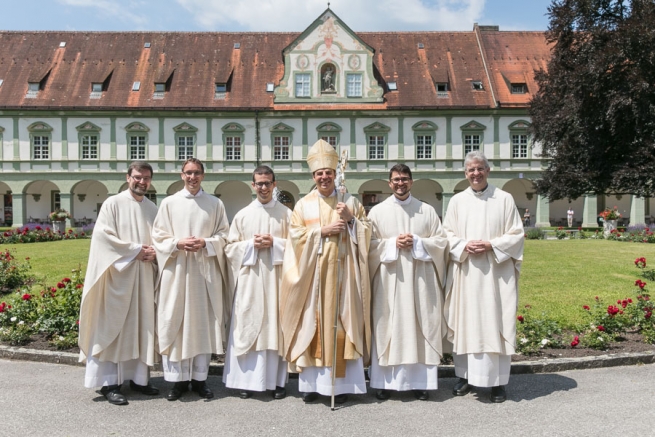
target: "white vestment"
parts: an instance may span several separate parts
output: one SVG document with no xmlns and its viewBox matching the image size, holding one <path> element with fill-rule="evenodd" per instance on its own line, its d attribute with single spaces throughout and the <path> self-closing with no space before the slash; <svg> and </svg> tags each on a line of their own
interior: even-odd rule
<svg viewBox="0 0 655 437">
<path fill-rule="evenodd" d="M 145 197 L 141 202 L 133 198 L 131 191 L 127 190 L 107 199 L 100 210 L 92 238 L 80 312 L 80 361 L 87 361 L 85 386 L 91 388 L 106 385 L 120 384 L 125 380 L 132 380 L 141 385 L 148 384 L 148 367 L 156 363 L 155 343 L 155 316 L 154 297 L 156 269 L 153 263 L 135 260 L 144 245 L 152 245 L 151 234 L 152 224 L 157 213 L 157 206 Z"/>
<path fill-rule="evenodd" d="M 450 244 L 450 259 L 446 290 L 445 315 L 448 326 L 448 340 L 453 343 L 453 352 L 458 355 L 489 354 L 480 360 L 490 362 L 494 360 L 493 354 L 509 356 L 515 353 L 516 325 L 516 314 L 518 302 L 518 282 L 523 252 L 524 232 L 519 213 L 511 195 L 493 186 L 489 185 L 484 191 L 476 193 L 470 188 L 454 196 L 449 203 L 444 225 Z M 480 254 L 469 254 L 463 249 L 470 240 L 490 241 L 493 250 Z M 480 385 L 484 386 L 484 381 L 502 380 L 491 376 L 476 376 Z"/>
<path fill-rule="evenodd" d="M 234 289 L 234 299 L 229 340 L 223 375 L 223 379 L 227 387 L 253 391 L 273 390 L 278 386 L 284 387 L 287 380 L 287 364 L 282 358 L 282 336 L 279 321 L 279 294 L 282 264 L 291 214 L 291 210 L 282 204 L 274 200 L 262 205 L 258 200 L 254 200 L 251 204 L 237 213 L 232 222 L 225 252 L 230 266 L 230 287 Z M 269 234 L 273 236 L 273 246 L 266 249 L 255 249 L 254 244 L 254 234 Z"/>
<path fill-rule="evenodd" d="M 223 250 L 229 228 L 223 204 L 219 199 L 200 190 L 195 196 L 185 189 L 163 200 L 153 226 L 153 242 L 156 250 L 160 273 L 160 280 L 157 295 L 157 330 L 160 354 L 165 355 L 171 371 L 167 374 L 189 374 L 183 370 L 194 366 L 186 360 L 202 355 L 224 353 L 226 326 L 229 314 L 230 293 L 226 286 L 226 268 Z M 178 240 L 191 236 L 205 239 L 206 247 L 197 252 L 188 252 L 177 249 Z"/>
<path fill-rule="evenodd" d="M 369 257 L 373 310 L 373 339 L 374 351 L 371 362 L 370 385 L 374 388 L 400 390 L 421 389 L 437 389 L 437 368 L 442 356 L 442 340 L 445 333 L 445 324 L 443 318 L 443 290 L 448 242 L 436 211 L 430 206 L 410 196 L 404 202 L 393 196 L 373 207 L 368 216 L 372 226 L 372 235 Z M 397 237 L 405 233 L 413 234 L 413 248 L 400 250 L 396 247 Z"/>
</svg>

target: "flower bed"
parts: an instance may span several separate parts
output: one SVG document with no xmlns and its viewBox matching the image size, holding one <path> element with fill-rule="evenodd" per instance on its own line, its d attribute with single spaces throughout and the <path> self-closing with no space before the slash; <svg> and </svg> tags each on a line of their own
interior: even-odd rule
<svg viewBox="0 0 655 437">
<path fill-rule="evenodd" d="M 77 231 L 70 229 L 66 232 L 62 233 L 54 230 L 48 225 L 40 225 L 31 223 L 21 228 L 15 228 L 11 230 L 0 233 L 0 244 L 7 244 L 28 243 L 54 241 L 86 238 L 90 237 L 89 233 L 83 230 Z"/>
</svg>

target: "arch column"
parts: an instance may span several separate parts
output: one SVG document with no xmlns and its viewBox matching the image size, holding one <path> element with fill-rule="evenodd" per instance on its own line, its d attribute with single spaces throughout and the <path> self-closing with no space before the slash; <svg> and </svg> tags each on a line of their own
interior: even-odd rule
<svg viewBox="0 0 655 437">
<path fill-rule="evenodd" d="M 65 210 L 69 212 L 72 218 L 66 220 L 67 227 L 72 227 L 72 219 L 74 216 L 73 204 L 72 197 L 72 193 L 66 193 L 60 192 L 60 207 Z"/>
<path fill-rule="evenodd" d="M 26 215 L 26 203 L 24 200 L 24 194 L 12 193 L 12 227 L 20 227 L 24 226 L 24 222 Z"/>
<path fill-rule="evenodd" d="M 547 227 L 551 226 L 550 221 L 550 204 L 548 198 L 542 195 L 537 195 L 536 211 L 535 216 L 535 227 Z"/>
<path fill-rule="evenodd" d="M 598 196 L 594 194 L 584 194 L 583 214 L 583 218 L 582 227 L 598 227 L 597 216 Z"/>
<path fill-rule="evenodd" d="M 163 199 L 167 197 L 167 195 L 164 191 L 164 193 L 156 193 L 156 203 L 159 207 L 160 206 Z"/>
<path fill-rule="evenodd" d="M 637 224 L 645 224 L 645 199 L 634 195 L 632 195 L 630 211 L 630 221 L 628 225 L 633 226 Z"/>
<path fill-rule="evenodd" d="M 449 193 L 443 192 L 442 195 L 442 216 L 445 220 L 448 205 L 450 201 L 454 195 L 454 193 Z"/>
</svg>

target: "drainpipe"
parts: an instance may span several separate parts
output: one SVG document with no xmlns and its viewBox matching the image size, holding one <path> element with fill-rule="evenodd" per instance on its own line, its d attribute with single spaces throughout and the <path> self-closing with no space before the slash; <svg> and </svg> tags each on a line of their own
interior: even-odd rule
<svg viewBox="0 0 655 437">
<path fill-rule="evenodd" d="M 257 109 L 255 112 L 256 136 L 256 157 L 257 167 L 261 165 L 261 148 L 260 127 L 260 123 Z"/>
</svg>

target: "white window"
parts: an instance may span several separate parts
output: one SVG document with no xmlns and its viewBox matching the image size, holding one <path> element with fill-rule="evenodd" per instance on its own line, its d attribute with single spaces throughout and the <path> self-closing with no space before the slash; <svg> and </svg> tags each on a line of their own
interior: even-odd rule
<svg viewBox="0 0 655 437">
<path fill-rule="evenodd" d="M 347 74 L 347 94 L 346 92 L 347 97 L 362 97 L 362 75 L 358 74 Z"/>
<path fill-rule="evenodd" d="M 385 137 L 383 136 L 370 135 L 368 138 L 369 152 L 368 156 L 370 160 L 379 160 L 384 159 L 384 151 Z"/>
<path fill-rule="evenodd" d="M 129 160 L 145 160 L 146 141 L 146 137 L 142 135 L 130 135 L 129 156 Z"/>
<path fill-rule="evenodd" d="M 92 83 L 92 92 L 102 92 L 103 90 L 103 84 L 101 83 Z"/>
<path fill-rule="evenodd" d="M 310 97 L 310 74 L 306 73 L 296 74 L 295 78 L 296 82 L 296 97 Z"/>
<path fill-rule="evenodd" d="M 274 151 L 273 160 L 289 160 L 290 154 L 289 155 L 290 146 L 289 148 L 290 141 L 290 137 L 286 136 L 274 136 Z"/>
<path fill-rule="evenodd" d="M 337 143 L 338 145 L 337 137 L 335 136 L 321 136 L 321 139 L 325 141 L 331 145 L 336 149 Z"/>
<path fill-rule="evenodd" d="M 178 149 L 178 160 L 184 161 L 188 159 L 193 157 L 194 151 L 194 136 L 179 136 L 177 139 L 178 145 L 177 143 Z"/>
<path fill-rule="evenodd" d="M 33 138 L 33 160 L 46 160 L 50 158 L 49 149 L 49 145 L 50 137 L 46 136 L 35 135 Z"/>
<path fill-rule="evenodd" d="M 215 93 L 223 93 L 227 91 L 227 84 L 223 83 L 216 83 L 215 86 Z"/>
<path fill-rule="evenodd" d="M 512 158 L 528 158 L 528 134 L 512 134 Z"/>
<path fill-rule="evenodd" d="M 227 160 L 241 160 L 241 136 L 229 136 L 225 137 L 225 141 L 226 151 L 225 155 Z"/>
<path fill-rule="evenodd" d="M 511 93 L 514 94 L 525 94 L 526 90 L 526 85 L 524 84 L 511 84 Z"/>
<path fill-rule="evenodd" d="M 432 149 L 433 139 L 432 135 L 416 135 L 416 159 L 432 159 Z"/>
<path fill-rule="evenodd" d="M 466 154 L 472 151 L 476 150 L 480 150 L 480 135 L 476 134 L 466 134 L 468 135 L 464 135 L 464 153 Z"/>
<path fill-rule="evenodd" d="M 28 83 L 28 91 L 31 92 L 38 92 L 40 88 L 40 83 L 36 82 L 32 82 Z"/>
<path fill-rule="evenodd" d="M 89 160 L 98 159 L 98 136 L 94 135 L 81 135 L 82 149 L 82 159 Z"/>
</svg>

